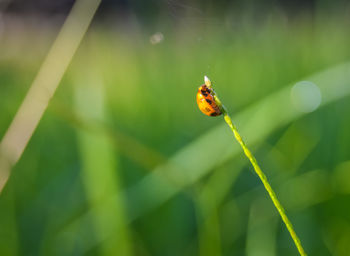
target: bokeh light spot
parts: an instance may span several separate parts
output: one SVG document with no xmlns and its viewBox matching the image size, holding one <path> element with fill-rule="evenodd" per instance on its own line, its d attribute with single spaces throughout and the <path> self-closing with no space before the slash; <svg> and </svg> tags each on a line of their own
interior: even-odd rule
<svg viewBox="0 0 350 256">
<path fill-rule="evenodd" d="M 150 43 L 154 45 L 157 44 L 161 43 L 163 41 L 164 37 L 164 35 L 160 32 L 158 32 L 154 34 L 150 37 Z"/>
<path fill-rule="evenodd" d="M 309 81 L 302 81 L 297 83 L 292 87 L 291 92 L 291 99 L 292 103 L 299 111 L 304 112 L 311 112 L 315 110 L 320 106 L 322 97 L 321 98 L 321 93 L 319 87 L 315 84 Z"/>
</svg>

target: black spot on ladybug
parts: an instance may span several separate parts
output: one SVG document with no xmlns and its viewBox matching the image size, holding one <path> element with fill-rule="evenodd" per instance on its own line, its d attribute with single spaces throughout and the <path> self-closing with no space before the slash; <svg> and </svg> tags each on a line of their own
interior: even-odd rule
<svg viewBox="0 0 350 256">
<path fill-rule="evenodd" d="M 212 101 L 209 99 L 205 99 L 207 103 L 208 102 L 210 104 L 212 104 Z"/>
<path fill-rule="evenodd" d="M 209 115 L 211 116 L 216 116 L 217 114 L 218 113 L 214 112 Z"/>
<path fill-rule="evenodd" d="M 205 90 L 201 90 L 202 95 L 206 97 L 207 96 L 208 96 L 207 92 Z"/>
<path fill-rule="evenodd" d="M 210 112 L 212 110 L 210 108 L 206 107 L 205 110 L 206 112 Z"/>
</svg>

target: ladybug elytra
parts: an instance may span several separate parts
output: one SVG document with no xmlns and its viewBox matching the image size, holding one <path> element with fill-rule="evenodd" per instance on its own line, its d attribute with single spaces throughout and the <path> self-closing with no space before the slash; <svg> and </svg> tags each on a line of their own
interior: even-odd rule
<svg viewBox="0 0 350 256">
<path fill-rule="evenodd" d="M 202 113 L 209 116 L 218 116 L 222 114 L 221 110 L 220 109 L 216 103 L 213 94 L 212 89 L 207 86 L 207 85 L 204 84 L 199 87 L 196 98 L 197 98 L 197 102 L 198 106 Z"/>
</svg>

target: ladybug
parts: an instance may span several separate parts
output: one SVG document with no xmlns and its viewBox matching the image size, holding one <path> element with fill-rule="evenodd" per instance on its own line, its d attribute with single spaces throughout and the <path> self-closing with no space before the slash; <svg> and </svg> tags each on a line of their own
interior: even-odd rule
<svg viewBox="0 0 350 256">
<path fill-rule="evenodd" d="M 211 89 L 206 85 L 204 84 L 199 87 L 196 98 L 197 98 L 197 102 L 198 106 L 202 113 L 203 113 L 208 116 L 218 116 L 222 114 L 222 112 L 216 103 L 214 98 L 212 89 Z"/>
</svg>

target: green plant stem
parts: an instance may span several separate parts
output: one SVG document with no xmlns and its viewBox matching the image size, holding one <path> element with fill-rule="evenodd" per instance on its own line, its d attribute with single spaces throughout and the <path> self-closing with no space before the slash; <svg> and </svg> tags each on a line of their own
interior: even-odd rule
<svg viewBox="0 0 350 256">
<path fill-rule="evenodd" d="M 275 193 L 267 179 L 265 175 L 258 164 L 256 159 L 246 145 L 238 131 L 236 127 L 233 123 L 231 118 L 228 114 L 226 109 L 219 99 L 214 91 L 211 86 L 211 81 L 205 76 L 205 82 L 208 87 L 212 89 L 214 98 L 222 113 L 224 117 L 225 122 L 228 124 L 232 131 L 236 140 L 238 141 L 244 152 L 247 157 L 251 163 L 255 171 L 259 177 L 268 193 L 274 205 L 277 209 L 291 236 L 301 256 L 305 256 L 307 255 L 304 250 L 298 237 L 291 223 L 286 214 L 284 209 L 278 199 Z"/>
<path fill-rule="evenodd" d="M 251 152 L 247 147 L 239 133 L 236 127 L 233 123 L 229 115 L 225 111 L 224 115 L 224 119 L 231 129 L 236 139 L 241 146 L 245 154 L 250 161 L 255 171 L 259 177 L 268 193 L 274 205 L 277 209 L 291 236 L 301 256 L 305 256 L 307 255 L 304 250 L 298 237 L 291 223 L 286 214 L 284 209 L 278 199 L 274 191 L 268 181 L 265 175 L 259 166 L 256 159 Z"/>
</svg>

